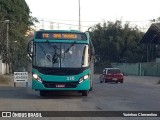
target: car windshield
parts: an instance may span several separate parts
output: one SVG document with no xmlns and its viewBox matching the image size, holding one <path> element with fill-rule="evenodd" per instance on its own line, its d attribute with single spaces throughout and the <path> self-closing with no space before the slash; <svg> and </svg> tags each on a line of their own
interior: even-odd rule
<svg viewBox="0 0 160 120">
<path fill-rule="evenodd" d="M 114 74 L 121 73 L 119 69 L 108 69 L 108 73 Z"/>
<path fill-rule="evenodd" d="M 35 43 L 34 55 L 33 64 L 34 65 L 38 67 L 44 67 L 61 68 L 59 67 L 66 68 L 78 68 L 82 67 L 83 59 L 83 53 L 85 46 L 85 44 L 77 44 L 73 43 L 69 44 L 65 43 L 51 43 L 47 42 L 49 43 Z"/>
</svg>

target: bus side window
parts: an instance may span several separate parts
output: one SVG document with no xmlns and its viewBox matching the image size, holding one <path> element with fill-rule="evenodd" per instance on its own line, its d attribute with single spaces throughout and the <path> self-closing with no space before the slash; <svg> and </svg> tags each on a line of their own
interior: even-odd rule
<svg viewBox="0 0 160 120">
<path fill-rule="evenodd" d="M 88 62 L 88 48 L 90 48 L 86 45 L 84 48 L 83 55 L 82 60 L 83 58 L 83 62 L 82 67 L 87 67 L 89 65 Z"/>
<path fill-rule="evenodd" d="M 88 63 L 90 64 L 91 59 L 91 55 L 90 48 L 88 48 Z"/>
</svg>

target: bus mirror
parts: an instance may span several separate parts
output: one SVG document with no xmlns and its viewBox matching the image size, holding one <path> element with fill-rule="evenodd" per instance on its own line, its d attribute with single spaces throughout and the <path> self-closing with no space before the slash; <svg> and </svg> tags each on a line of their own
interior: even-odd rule
<svg viewBox="0 0 160 120">
<path fill-rule="evenodd" d="M 30 58 L 31 57 L 32 59 L 33 49 L 33 40 L 29 41 L 29 42 L 27 46 L 27 52 Z"/>
</svg>

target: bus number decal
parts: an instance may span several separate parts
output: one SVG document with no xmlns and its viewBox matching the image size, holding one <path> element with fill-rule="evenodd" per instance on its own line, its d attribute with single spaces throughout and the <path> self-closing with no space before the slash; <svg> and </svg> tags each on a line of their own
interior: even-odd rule
<svg viewBox="0 0 160 120">
<path fill-rule="evenodd" d="M 67 80 L 74 80 L 76 79 L 72 76 L 68 77 L 67 76 Z"/>
</svg>

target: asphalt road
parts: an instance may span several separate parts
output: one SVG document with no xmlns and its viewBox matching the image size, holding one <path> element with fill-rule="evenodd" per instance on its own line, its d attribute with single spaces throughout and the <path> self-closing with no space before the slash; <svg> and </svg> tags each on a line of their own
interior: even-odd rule
<svg viewBox="0 0 160 120">
<path fill-rule="evenodd" d="M 31 90 L 31 83 L 29 83 L 29 87 L 25 87 L 25 84 L 17 84 L 17 87 L 13 87 L 13 85 L 9 86 L 0 86 L 0 111 L 160 111 L 160 84 L 156 84 L 160 78 L 156 77 L 145 77 L 129 76 L 125 76 L 125 82 L 116 84 L 114 83 L 100 83 L 98 79 L 99 75 L 94 75 L 94 86 L 93 91 L 91 91 L 87 97 L 83 96 L 79 93 L 75 92 L 65 92 L 61 91 L 51 94 L 46 97 L 40 97 L 38 91 Z M 112 117 L 111 118 L 97 117 L 96 118 L 90 117 L 84 118 L 86 117 L 79 117 L 81 118 L 75 117 L 59 117 L 53 119 L 66 120 L 74 119 L 81 120 L 85 119 L 90 120 L 100 120 L 105 119 L 117 120 L 117 118 Z M 126 120 L 130 119 L 133 120 L 137 119 L 137 120 L 141 119 L 145 120 L 148 119 L 155 120 L 159 120 L 160 118 L 154 118 L 154 119 L 149 117 L 145 118 L 141 117 L 123 117 L 118 119 L 122 120 Z M 51 117 L 46 119 L 52 119 Z"/>
</svg>

